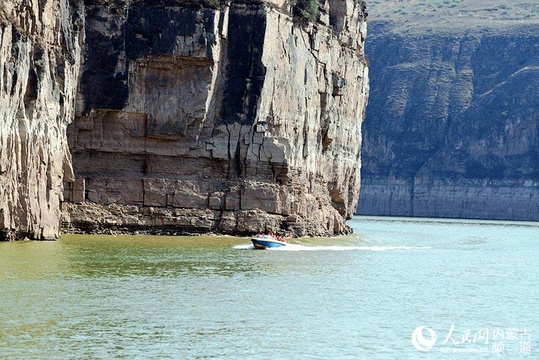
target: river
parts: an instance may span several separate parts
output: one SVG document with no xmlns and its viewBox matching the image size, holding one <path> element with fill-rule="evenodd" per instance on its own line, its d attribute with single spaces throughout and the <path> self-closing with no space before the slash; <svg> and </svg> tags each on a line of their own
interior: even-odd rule
<svg viewBox="0 0 539 360">
<path fill-rule="evenodd" d="M 385 359 L 536 358 L 539 353 L 539 223 L 357 217 L 348 223 L 354 228 L 354 235 L 332 238 L 293 239 L 291 245 L 280 250 L 253 250 L 248 238 L 211 236 L 181 237 L 66 235 L 56 242 L 0 242 L 0 359 L 326 359 Z"/>
</svg>

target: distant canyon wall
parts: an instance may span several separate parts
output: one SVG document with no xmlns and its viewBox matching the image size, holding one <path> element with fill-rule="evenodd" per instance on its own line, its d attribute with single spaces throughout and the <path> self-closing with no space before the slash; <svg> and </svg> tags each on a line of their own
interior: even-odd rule
<svg viewBox="0 0 539 360">
<path fill-rule="evenodd" d="M 351 229 L 344 223 L 355 212 L 360 181 L 361 127 L 369 91 L 368 72 L 363 50 L 366 34 L 365 3 L 361 1 L 330 0 L 325 2 L 316 25 L 292 15 L 292 7 L 286 2 L 231 1 L 200 7 L 185 1 L 86 1 L 86 37 L 83 68 L 77 98 L 77 116 L 68 131 L 69 144 L 73 157 L 75 180 L 65 185 L 64 224 L 69 231 L 97 232 L 107 230 L 188 233 L 210 232 L 242 234 L 270 231 L 289 231 L 299 235 L 328 235 L 348 233 Z"/>
<path fill-rule="evenodd" d="M 21 238 L 46 239 L 58 237 L 60 227 L 60 202 L 62 198 L 62 181 L 73 181 L 71 158 L 67 144 L 66 129 L 74 114 L 75 97 L 80 64 L 80 54 L 83 35 L 82 1 L 36 0 L 21 1 L 1 0 L 0 5 L 0 220 L 0 240 Z"/>
<path fill-rule="evenodd" d="M 366 46 L 368 56 L 372 61 L 370 69 L 372 88 L 366 119 L 363 126 L 362 171 L 362 188 L 357 214 L 379 215 L 524 220 L 539 220 L 539 133 L 538 129 L 539 83 L 539 25 L 468 31 L 417 32 L 400 36 L 391 30 L 391 24 L 377 21 L 370 23 L 370 36 Z"/>
</svg>

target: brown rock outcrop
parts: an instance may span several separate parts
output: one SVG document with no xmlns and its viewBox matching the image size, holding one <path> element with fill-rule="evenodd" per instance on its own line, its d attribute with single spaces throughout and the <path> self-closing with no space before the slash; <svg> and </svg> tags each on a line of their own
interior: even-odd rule
<svg viewBox="0 0 539 360">
<path fill-rule="evenodd" d="M 83 20 L 77 14 L 83 14 L 82 1 L 30 0 L 25 1 L 3 0 L 0 4 L 0 218 L 0 240 L 27 237 L 35 239 L 53 239 L 59 235 L 60 203 L 62 196 L 62 181 L 72 181 L 71 159 L 67 145 L 66 128 L 74 113 L 75 95 L 80 59 L 80 45 Z"/>
<path fill-rule="evenodd" d="M 105 4 L 99 1 L 87 6 L 85 60 L 78 99 L 78 116 L 68 132 L 77 181 L 67 187 L 66 224 L 75 230 L 98 231 L 108 228 L 132 231 L 166 231 L 182 233 L 211 232 L 247 234 L 263 231 L 292 231 L 298 235 L 330 235 L 350 232 L 345 220 L 351 217 L 357 203 L 360 177 L 361 126 L 368 94 L 368 72 L 363 53 L 366 30 L 364 1 L 327 1 L 317 24 L 308 24 L 294 18 L 285 2 L 236 2 L 221 4 L 218 9 L 196 8 L 165 2 L 156 5 L 144 2 Z"/>
</svg>

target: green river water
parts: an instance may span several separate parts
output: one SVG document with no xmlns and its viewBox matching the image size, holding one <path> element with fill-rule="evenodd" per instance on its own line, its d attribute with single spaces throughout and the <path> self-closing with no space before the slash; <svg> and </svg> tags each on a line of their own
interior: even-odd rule
<svg viewBox="0 0 539 360">
<path fill-rule="evenodd" d="M 253 250 L 248 238 L 207 236 L 191 237 L 99 236 L 66 235 L 56 242 L 0 242 L 0 359 L 406 359 L 539 358 L 539 226 L 535 223 L 513 223 L 356 217 L 350 223 L 356 233 L 345 237 L 293 240 L 291 245 L 281 250 Z"/>
</svg>

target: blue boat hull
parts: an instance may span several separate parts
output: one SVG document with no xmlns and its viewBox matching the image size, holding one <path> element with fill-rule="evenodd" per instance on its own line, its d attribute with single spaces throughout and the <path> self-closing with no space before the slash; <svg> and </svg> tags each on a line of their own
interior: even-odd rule
<svg viewBox="0 0 539 360">
<path fill-rule="evenodd" d="M 286 243 L 281 241 L 270 239 L 269 239 L 252 238 L 251 240 L 255 248 L 256 249 L 260 249 L 277 248 L 281 247 L 286 246 Z"/>
</svg>

